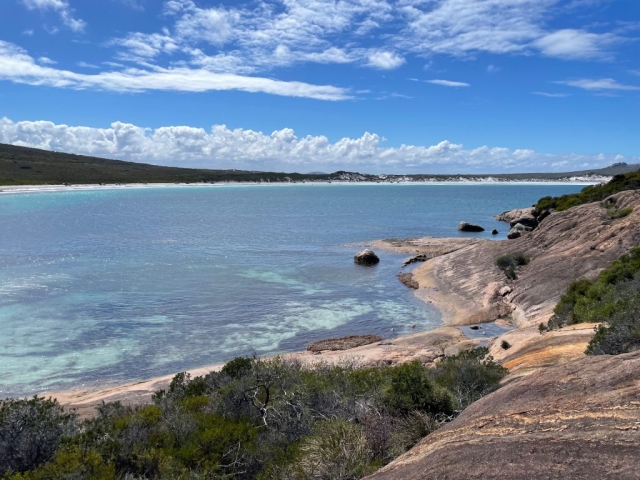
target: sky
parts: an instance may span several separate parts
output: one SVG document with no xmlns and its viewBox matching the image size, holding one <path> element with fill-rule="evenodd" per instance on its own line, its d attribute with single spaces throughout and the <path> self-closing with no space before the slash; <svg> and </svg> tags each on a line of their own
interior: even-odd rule
<svg viewBox="0 0 640 480">
<path fill-rule="evenodd" d="M 344 170 L 374 173 L 483 173 L 567 171 L 604 167 L 616 162 L 640 163 L 640 0 L 193 0 L 0 0 L 0 142 L 60 151 L 173 166 L 307 172 Z"/>
</svg>

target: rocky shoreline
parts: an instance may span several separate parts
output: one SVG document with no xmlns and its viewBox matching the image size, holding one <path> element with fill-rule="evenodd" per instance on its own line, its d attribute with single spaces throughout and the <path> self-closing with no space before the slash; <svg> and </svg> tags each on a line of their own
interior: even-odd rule
<svg viewBox="0 0 640 480">
<path fill-rule="evenodd" d="M 321 361 L 395 364 L 416 359 L 426 363 L 487 343 L 492 356 L 511 371 L 507 383 L 537 370 L 583 357 L 585 348 L 593 333 L 593 325 L 582 325 L 541 334 L 537 325 L 548 320 L 555 304 L 572 280 L 583 277 L 591 278 L 630 248 L 640 243 L 640 207 L 640 192 L 622 192 L 611 199 L 621 208 L 634 208 L 633 213 L 622 219 L 612 221 L 607 218 L 599 204 L 588 204 L 563 212 L 553 213 L 533 231 L 513 240 L 494 241 L 470 238 L 443 239 L 435 238 L 372 241 L 371 247 L 410 255 L 421 262 L 410 274 L 416 297 L 432 305 L 442 313 L 443 326 L 437 329 L 344 350 L 300 352 L 285 355 L 311 364 Z M 173 375 L 95 390 L 89 389 L 47 394 L 81 413 L 88 414 L 103 401 L 120 401 L 131 404 L 147 403 L 154 391 L 167 386 Z M 531 259 L 529 264 L 520 268 L 517 280 L 509 280 L 494 262 L 498 256 L 521 251 Z M 494 338 L 470 338 L 458 327 L 498 321 L 515 328 Z M 188 371 L 192 376 L 201 375 L 222 366 L 214 365 Z M 507 350 L 501 346 L 504 340 L 510 346 Z"/>
</svg>

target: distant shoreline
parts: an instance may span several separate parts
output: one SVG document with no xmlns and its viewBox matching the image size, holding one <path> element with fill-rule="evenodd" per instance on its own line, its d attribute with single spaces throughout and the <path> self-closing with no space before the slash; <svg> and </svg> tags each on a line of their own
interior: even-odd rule
<svg viewBox="0 0 640 480">
<path fill-rule="evenodd" d="M 272 186 L 324 186 L 347 185 L 375 186 L 396 185 L 402 186 L 415 185 L 450 185 L 454 186 L 471 185 L 582 185 L 594 185 L 605 181 L 605 179 L 591 180 L 546 180 L 542 179 L 534 180 L 462 180 L 446 181 L 442 180 L 424 181 L 382 182 L 360 181 L 316 181 L 294 182 L 229 182 L 175 183 L 146 183 L 112 184 L 42 185 L 14 185 L 0 186 L 0 195 L 16 194 L 65 192 L 81 191 L 168 188 L 204 187 L 228 187 L 251 186 L 257 187 Z"/>
</svg>

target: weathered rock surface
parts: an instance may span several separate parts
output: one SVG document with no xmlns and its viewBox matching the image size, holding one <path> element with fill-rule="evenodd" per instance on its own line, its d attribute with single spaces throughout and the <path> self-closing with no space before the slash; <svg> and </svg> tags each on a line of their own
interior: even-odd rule
<svg viewBox="0 0 640 480">
<path fill-rule="evenodd" d="M 527 208 L 523 208 L 506 211 L 498 215 L 494 216 L 496 220 L 505 222 L 510 224 L 515 221 L 520 219 L 527 218 L 535 219 L 534 215 L 535 207 L 529 207 Z"/>
<path fill-rule="evenodd" d="M 467 232 L 481 232 L 485 230 L 484 228 L 478 225 L 469 223 L 467 222 L 460 222 L 458 226 L 458 231 Z"/>
<path fill-rule="evenodd" d="M 362 265 L 374 265 L 380 262 L 379 258 L 373 251 L 369 249 L 365 249 L 357 253 L 354 257 L 354 263 Z"/>
<path fill-rule="evenodd" d="M 519 238 L 525 233 L 527 233 L 533 230 L 533 228 L 529 227 L 528 227 L 520 223 L 516 223 L 516 224 L 512 226 L 512 227 L 507 235 L 507 238 L 511 240 L 514 239 Z"/>
<path fill-rule="evenodd" d="M 490 479 L 637 479 L 640 465 L 640 352 L 617 356 L 585 357 L 562 365 L 541 370 L 527 377 L 517 379 L 472 405 L 455 420 L 427 437 L 411 450 L 367 479 L 373 480 Z"/>
<path fill-rule="evenodd" d="M 493 320 L 506 308 L 518 325 L 537 324 L 549 318 L 556 303 L 572 281 L 582 278 L 595 278 L 599 272 L 640 242 L 640 191 L 625 191 L 609 197 L 618 209 L 633 208 L 632 213 L 622 219 L 609 220 L 606 211 L 599 202 L 583 205 L 561 212 L 553 212 L 533 231 L 517 239 L 505 241 L 476 241 L 445 255 L 434 258 L 414 270 L 414 276 L 423 288 L 417 291 L 418 296 L 427 300 L 432 295 L 443 307 L 444 322 L 461 325 Z M 494 262 L 500 255 L 520 252 L 531 259 L 529 264 L 518 269 L 518 279 L 509 285 L 514 289 L 507 301 L 496 293 L 505 283 L 503 274 Z M 414 239 L 413 245 L 420 245 Z"/>
</svg>

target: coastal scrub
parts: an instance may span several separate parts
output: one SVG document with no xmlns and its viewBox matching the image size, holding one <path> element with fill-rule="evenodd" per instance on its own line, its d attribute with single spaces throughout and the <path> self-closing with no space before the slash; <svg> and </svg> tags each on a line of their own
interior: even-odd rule
<svg viewBox="0 0 640 480">
<path fill-rule="evenodd" d="M 455 416 L 470 403 L 497 388 L 506 371 L 490 358 L 486 347 L 445 359 L 432 369 L 416 361 L 395 366 L 362 367 L 352 364 L 303 366 L 298 360 L 246 358 L 233 359 L 221 371 L 194 378 L 184 373 L 175 376 L 168 388 L 156 392 L 151 404 L 137 407 L 124 406 L 116 402 L 101 405 L 95 418 L 79 423 L 75 415 L 67 413 L 54 401 L 37 398 L 29 400 L 4 400 L 0 406 L 0 477 L 13 480 L 64 478 L 119 479 L 190 479 L 211 478 L 256 479 L 356 479 L 369 474 L 410 448 L 424 436 Z M 27 435 L 18 436 L 19 425 L 31 425 Z"/>
</svg>

